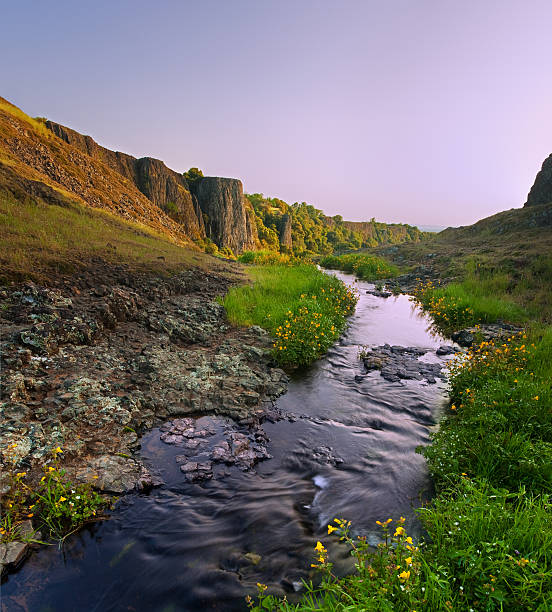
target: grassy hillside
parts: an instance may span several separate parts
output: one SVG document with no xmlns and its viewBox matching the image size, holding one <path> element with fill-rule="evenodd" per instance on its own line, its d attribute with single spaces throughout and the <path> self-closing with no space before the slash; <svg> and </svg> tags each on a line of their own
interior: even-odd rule
<svg viewBox="0 0 552 612">
<path fill-rule="evenodd" d="M 416 273 L 425 274 L 461 285 L 450 290 L 471 302 L 479 296 L 489 296 L 506 299 L 528 310 L 528 316 L 548 323 L 552 323 L 552 301 L 550 295 L 552 284 L 552 204 L 547 204 L 502 212 L 482 220 L 471 226 L 447 229 L 415 245 L 405 244 L 377 249 L 377 253 Z"/>
<path fill-rule="evenodd" d="M 144 224 L 175 243 L 192 245 L 183 227 L 156 206 L 129 181 L 98 159 L 94 159 L 56 136 L 47 129 L 42 119 L 33 119 L 4 99 L 0 97 L 0 187 L 20 200 L 27 196 L 50 194 L 48 198 L 53 201 L 59 194 L 61 203 L 68 199 L 81 204 L 111 212 L 125 219 Z"/>
<path fill-rule="evenodd" d="M 163 274 L 169 274 L 179 269 L 194 267 L 230 269 L 229 265 L 206 255 L 181 246 L 169 240 L 164 235 L 136 222 L 122 220 L 112 213 L 87 207 L 67 199 L 59 201 L 64 205 L 49 204 L 40 198 L 21 200 L 6 192 L 0 192 L 0 241 L 2 245 L 0 252 L 0 283 L 30 279 L 43 282 L 54 274 L 72 273 L 99 260 L 115 264 L 127 264 L 140 268 L 145 268 Z"/>
</svg>

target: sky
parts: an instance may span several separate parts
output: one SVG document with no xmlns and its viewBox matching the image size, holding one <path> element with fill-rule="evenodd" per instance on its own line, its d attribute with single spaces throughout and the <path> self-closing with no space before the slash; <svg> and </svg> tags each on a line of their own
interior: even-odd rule
<svg viewBox="0 0 552 612">
<path fill-rule="evenodd" d="M 552 152 L 552 69 L 552 3 L 548 0 L 201 0 L 187 1 L 97 0 L 34 2 L 20 0 L 3 5 L 0 27 L 0 94 L 32 116 L 44 116 L 87 134 L 106 147 L 139 156 L 157 157 L 179 172 L 196 165 L 207 175 L 241 178 L 246 193 L 258 192 L 290 202 L 305 201 L 331 215 L 340 214 L 346 219 L 454 226 L 469 224 L 498 211 L 522 206 L 543 160 Z"/>
</svg>

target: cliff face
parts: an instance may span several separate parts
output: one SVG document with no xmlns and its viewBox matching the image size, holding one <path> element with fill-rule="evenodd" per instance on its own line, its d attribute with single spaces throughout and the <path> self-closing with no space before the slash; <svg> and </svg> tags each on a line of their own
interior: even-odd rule
<svg viewBox="0 0 552 612">
<path fill-rule="evenodd" d="M 527 201 L 523 206 L 530 206 L 551 203 L 552 201 L 552 154 L 544 161 L 541 169 L 537 175 L 534 183 L 528 195 Z"/>
<path fill-rule="evenodd" d="M 248 211 L 243 194 L 243 188 L 241 180 L 215 177 L 206 177 L 195 182 L 192 187 L 193 193 L 203 217 L 206 235 L 212 239 L 218 246 L 231 248 L 234 253 L 240 253 L 246 250 L 256 248 L 258 240 L 255 223 Z"/>
<path fill-rule="evenodd" d="M 138 159 L 128 154 L 112 151 L 101 146 L 91 138 L 55 122 L 32 119 L 0 97 L 0 156 L 5 163 L 0 178 L 0 188 L 5 188 L 22 198 L 40 193 L 62 203 L 64 197 L 69 197 L 97 208 L 102 208 L 129 219 L 142 223 L 183 242 L 208 238 L 220 247 L 230 247 L 236 254 L 255 247 L 259 244 L 251 205 L 244 200 L 242 184 L 239 180 L 207 177 L 195 182 L 194 193 L 183 175 L 168 168 L 162 161 L 148 157 Z"/>
<path fill-rule="evenodd" d="M 200 238 L 204 236 L 204 229 L 201 215 L 197 214 L 187 182 L 182 175 L 168 168 L 162 161 L 149 157 L 137 159 L 130 155 L 124 153 L 111 151 L 99 145 L 89 136 L 83 135 L 71 129 L 47 120 L 46 127 L 63 140 L 93 158 L 104 163 L 130 181 L 152 202 L 185 227 L 187 233 L 193 238 Z"/>
</svg>

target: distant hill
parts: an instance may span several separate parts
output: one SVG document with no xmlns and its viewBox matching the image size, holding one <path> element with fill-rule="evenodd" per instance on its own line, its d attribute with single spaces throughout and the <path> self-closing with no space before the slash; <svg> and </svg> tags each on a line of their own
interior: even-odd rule
<svg viewBox="0 0 552 612">
<path fill-rule="evenodd" d="M 426 240 L 415 245 L 406 244 L 395 246 L 383 246 L 377 250 L 403 267 L 413 269 L 423 277 L 426 272 L 435 277 L 461 277 L 466 273 L 467 266 L 480 265 L 490 270 L 507 271 L 515 276 L 523 275 L 525 268 L 538 261 L 542 262 L 543 274 L 548 274 L 547 269 L 552 270 L 552 203 L 507 210 L 483 219 L 469 226 L 463 226 L 456 228 L 448 228 L 437 234 L 430 235 Z M 552 277 L 547 279 L 548 284 Z"/>
<path fill-rule="evenodd" d="M 417 227 L 423 232 L 434 233 L 438 233 L 444 230 L 448 226 L 436 225 L 419 225 L 419 224 L 415 227 Z"/>
</svg>

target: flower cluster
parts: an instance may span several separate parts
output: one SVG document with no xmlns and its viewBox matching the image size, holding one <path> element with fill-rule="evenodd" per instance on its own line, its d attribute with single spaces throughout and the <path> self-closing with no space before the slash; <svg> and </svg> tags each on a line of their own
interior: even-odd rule
<svg viewBox="0 0 552 612">
<path fill-rule="evenodd" d="M 23 521 L 31 519 L 42 531 L 59 538 L 90 520 L 94 520 L 102 508 L 106 505 L 106 501 L 88 485 L 74 484 L 68 479 L 64 470 L 60 468 L 59 458 L 64 452 L 59 446 L 51 450 L 52 458 L 43 468 L 44 474 L 38 483 L 32 484 L 26 482 L 27 472 L 15 472 L 11 474 L 8 493 L 2 501 L 3 511 L 0 523 L 0 538 L 5 541 L 10 541 L 21 537 L 21 526 Z"/>
<path fill-rule="evenodd" d="M 417 286 L 414 288 L 411 300 L 419 304 L 424 310 L 430 314 L 438 330 L 447 333 L 467 326 L 476 324 L 476 314 L 473 308 L 457 297 L 439 294 L 437 291 L 438 287 L 431 281 L 423 282 L 419 280 Z"/>
<path fill-rule="evenodd" d="M 331 282 L 330 286 L 320 288 L 318 293 L 309 295 L 303 294 L 300 299 L 299 304 L 294 310 L 288 310 L 285 321 L 274 330 L 275 340 L 273 346 L 275 358 L 283 365 L 307 365 L 326 352 L 339 336 L 345 325 L 347 316 L 352 313 L 356 304 L 358 297 L 353 289 L 331 279 L 327 279 Z"/>
</svg>

